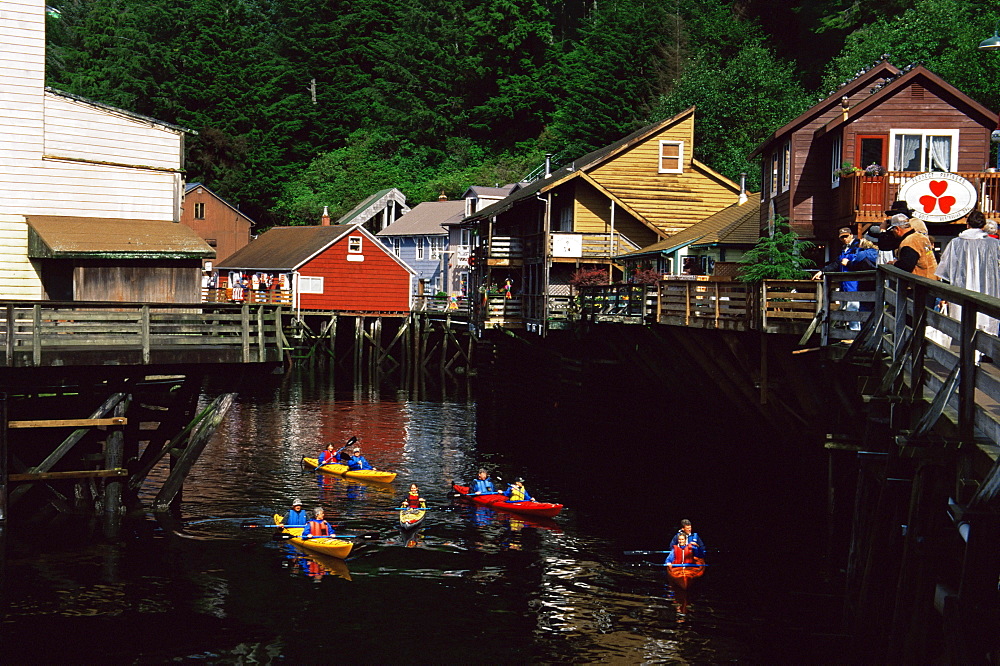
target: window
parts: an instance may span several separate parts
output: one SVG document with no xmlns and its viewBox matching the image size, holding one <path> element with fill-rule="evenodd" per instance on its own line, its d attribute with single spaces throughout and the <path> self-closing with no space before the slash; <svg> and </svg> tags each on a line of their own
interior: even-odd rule
<svg viewBox="0 0 1000 666">
<path fill-rule="evenodd" d="M 935 171 L 951 172 L 957 163 L 958 140 L 958 130 L 892 130 L 890 134 L 890 162 L 892 171 L 920 172 Z"/>
<path fill-rule="evenodd" d="M 299 292 L 305 294 L 324 294 L 324 277 L 319 277 L 299 276 Z"/>
<path fill-rule="evenodd" d="M 778 192 L 779 178 L 779 152 L 774 152 L 771 157 L 770 180 L 770 189 L 771 195 L 776 195 Z"/>
<path fill-rule="evenodd" d="M 444 241 L 443 237 L 438 237 L 430 237 L 430 260 L 439 260 L 441 257 L 441 253 L 443 249 Z"/>
<path fill-rule="evenodd" d="M 423 260 L 425 256 L 425 246 L 424 237 L 415 237 L 415 260 Z"/>
<path fill-rule="evenodd" d="M 573 232 L 573 210 L 572 203 L 561 208 L 559 214 L 559 218 L 558 231 L 569 232 Z"/>
<path fill-rule="evenodd" d="M 791 155 L 790 152 L 790 141 L 785 143 L 782 149 L 780 161 L 780 190 L 783 192 L 789 190 L 790 178 Z"/>
<path fill-rule="evenodd" d="M 216 248 L 217 246 L 217 239 L 211 238 L 207 239 L 206 238 L 206 243 L 211 247 Z"/>
<path fill-rule="evenodd" d="M 201 220 L 205 219 L 205 203 L 199 202 L 194 204 L 194 219 L 198 219 Z"/>
<path fill-rule="evenodd" d="M 842 164 L 842 136 L 836 136 L 832 143 L 831 170 L 831 187 L 838 187 L 840 183 L 840 171 Z"/>
<path fill-rule="evenodd" d="M 349 236 L 348 251 L 350 253 L 362 253 L 362 243 L 363 237 L 359 236 Z"/>
<path fill-rule="evenodd" d="M 392 237 L 391 240 L 391 247 L 392 251 L 396 256 L 400 256 L 401 248 L 401 239 L 398 237 Z"/>
<path fill-rule="evenodd" d="M 659 173 L 683 173 L 683 142 L 678 141 L 660 140 Z"/>
</svg>

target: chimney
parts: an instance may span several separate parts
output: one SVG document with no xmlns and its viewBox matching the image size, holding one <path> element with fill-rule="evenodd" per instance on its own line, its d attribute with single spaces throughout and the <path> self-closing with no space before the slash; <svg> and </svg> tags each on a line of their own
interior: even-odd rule
<svg viewBox="0 0 1000 666">
<path fill-rule="evenodd" d="M 741 205 L 747 202 L 748 199 L 746 191 L 746 172 L 740 174 L 740 192 L 738 200 L 738 205 Z"/>
<path fill-rule="evenodd" d="M 439 195 L 438 200 L 439 202 L 448 201 L 448 198 L 445 192 L 445 191 L 442 190 Z"/>
<path fill-rule="evenodd" d="M 546 153 L 545 158 L 545 177 L 550 176 L 551 172 L 551 163 L 552 153 Z"/>
<path fill-rule="evenodd" d="M 321 226 L 330 226 L 330 218 L 327 205 L 324 208 L 321 219 Z"/>
</svg>

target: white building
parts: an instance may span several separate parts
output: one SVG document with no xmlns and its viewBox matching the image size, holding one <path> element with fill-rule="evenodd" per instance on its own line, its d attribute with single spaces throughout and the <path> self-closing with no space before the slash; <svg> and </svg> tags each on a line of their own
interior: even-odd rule
<svg viewBox="0 0 1000 666">
<path fill-rule="evenodd" d="M 35 215 L 124 220 L 179 221 L 183 187 L 182 164 L 184 128 L 45 88 L 45 0 L 2 0 L 0 7 L 0 268 L 0 298 L 25 299 L 44 298 L 38 266 L 30 260 L 28 250 L 28 218 Z M 100 235 L 100 222 L 95 222 L 95 237 Z"/>
</svg>

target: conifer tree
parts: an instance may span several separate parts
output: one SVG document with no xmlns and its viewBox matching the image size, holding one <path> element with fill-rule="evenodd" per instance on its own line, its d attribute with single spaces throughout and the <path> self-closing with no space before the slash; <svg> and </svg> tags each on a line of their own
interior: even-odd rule
<svg viewBox="0 0 1000 666">
<path fill-rule="evenodd" d="M 808 277 L 807 269 L 813 265 L 812 261 L 802 256 L 801 251 L 813 247 L 812 242 L 799 240 L 797 234 L 790 229 L 786 219 L 779 216 L 774 221 L 774 234 L 760 238 L 755 246 L 745 254 L 740 262 L 741 270 L 738 279 L 744 282 L 759 282 L 766 279 L 777 279 L 781 280 L 802 279 Z"/>
</svg>

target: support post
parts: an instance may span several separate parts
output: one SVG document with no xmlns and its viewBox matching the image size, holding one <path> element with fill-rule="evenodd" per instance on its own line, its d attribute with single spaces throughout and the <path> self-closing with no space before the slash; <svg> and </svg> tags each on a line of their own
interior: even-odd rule
<svg viewBox="0 0 1000 666">
<path fill-rule="evenodd" d="M 8 498 L 7 494 L 8 484 L 8 406 L 6 393 L 0 393 L 0 526 L 8 520 Z"/>
<path fill-rule="evenodd" d="M 121 524 L 121 505 L 123 484 L 123 479 L 118 477 L 112 477 L 105 480 L 104 495 L 104 534 L 106 538 L 113 539 L 118 537 Z M 108 432 L 105 443 L 105 469 L 117 469 L 122 467 L 124 455 L 124 426 L 111 426 Z M 119 417 L 125 417 L 128 406 L 128 400 L 122 400 L 115 405 L 114 416 Z"/>
<path fill-rule="evenodd" d="M 959 389 L 959 408 L 958 421 L 959 437 L 962 444 L 970 445 L 974 443 L 975 411 L 976 348 L 976 323 L 978 310 L 975 305 L 967 302 L 962 304 L 961 321 L 960 364 Z"/>
<path fill-rule="evenodd" d="M 141 351 L 142 363 L 147 366 L 150 362 L 151 332 L 150 330 L 151 324 L 150 310 L 148 305 L 143 305 L 140 310 Z"/>
</svg>

